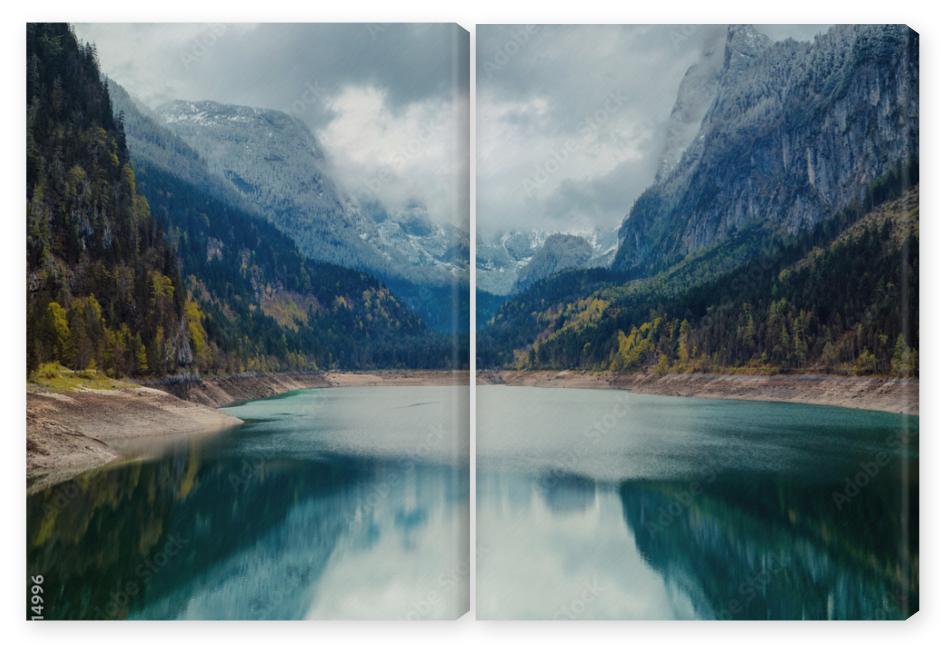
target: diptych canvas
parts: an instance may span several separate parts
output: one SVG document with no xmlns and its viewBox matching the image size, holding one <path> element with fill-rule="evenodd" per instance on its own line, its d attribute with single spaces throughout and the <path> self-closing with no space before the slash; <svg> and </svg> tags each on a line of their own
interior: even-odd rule
<svg viewBox="0 0 950 647">
<path fill-rule="evenodd" d="M 904 25 L 479 25 L 474 36 L 451 24 L 31 24 L 26 25 L 27 619 L 455 619 L 473 610 L 477 619 L 906 619 L 919 608 L 918 498 L 919 66 L 917 33 Z M 477 180 L 476 213 L 469 214 L 470 152 Z"/>
</svg>

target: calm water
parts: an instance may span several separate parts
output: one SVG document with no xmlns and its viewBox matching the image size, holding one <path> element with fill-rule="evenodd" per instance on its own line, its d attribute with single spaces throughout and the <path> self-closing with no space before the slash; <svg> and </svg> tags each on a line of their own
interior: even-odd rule
<svg viewBox="0 0 950 647">
<path fill-rule="evenodd" d="M 918 417 L 828 407 L 645 396 L 616 391 L 480 386 L 478 390 L 477 489 L 477 611 L 480 618 L 902 618 L 917 608 Z"/>
<path fill-rule="evenodd" d="M 153 458 L 90 473 L 28 498 L 28 573 L 45 575 L 47 618 L 455 618 L 468 609 L 468 412 L 466 387 L 375 387 L 311 390 L 226 409 L 248 422 L 233 431 L 164 445 Z M 144 445 L 129 452 L 157 451 Z"/>
</svg>

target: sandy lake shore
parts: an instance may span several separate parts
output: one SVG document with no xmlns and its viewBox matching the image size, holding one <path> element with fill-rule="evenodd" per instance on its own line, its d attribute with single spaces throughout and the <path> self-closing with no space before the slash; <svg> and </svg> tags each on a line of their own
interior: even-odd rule
<svg viewBox="0 0 950 647">
<path fill-rule="evenodd" d="M 689 374 L 671 374 L 661 375 L 646 373 L 617 374 L 574 371 L 478 371 L 477 384 L 503 384 L 515 386 L 621 389 L 643 394 L 800 403 L 825 405 L 919 415 L 919 380 L 822 375 L 816 374 L 776 375 Z"/>
<path fill-rule="evenodd" d="M 86 389 L 61 392 L 36 388 L 30 384 L 27 395 L 27 478 L 30 492 L 68 479 L 81 472 L 109 463 L 123 457 L 116 445 L 134 438 L 218 431 L 238 425 L 243 421 L 215 409 L 182 400 L 162 390 L 141 386 L 111 389 Z"/>
<path fill-rule="evenodd" d="M 299 389 L 360 386 L 407 385 L 468 385 L 468 371 L 298 372 L 297 373 L 247 374 L 198 378 L 172 378 L 108 389 L 83 388 L 65 391 L 52 390 L 33 384 L 27 384 L 27 473 L 28 491 L 32 492 L 69 479 L 78 474 L 124 458 L 122 450 L 117 447 L 132 439 L 214 432 L 240 425 L 242 421 L 217 409 L 243 401 L 271 397 Z"/>
</svg>

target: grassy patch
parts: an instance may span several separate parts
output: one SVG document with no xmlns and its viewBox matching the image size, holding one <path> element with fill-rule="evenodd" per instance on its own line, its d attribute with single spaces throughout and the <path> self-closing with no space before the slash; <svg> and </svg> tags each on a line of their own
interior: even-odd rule
<svg viewBox="0 0 950 647">
<path fill-rule="evenodd" d="M 30 382 L 51 390 L 64 392 L 80 389 L 92 389 L 103 390 L 133 388 L 137 385 L 110 378 L 99 370 L 91 369 L 75 371 L 62 366 L 58 362 L 43 363 L 29 378 Z"/>
</svg>

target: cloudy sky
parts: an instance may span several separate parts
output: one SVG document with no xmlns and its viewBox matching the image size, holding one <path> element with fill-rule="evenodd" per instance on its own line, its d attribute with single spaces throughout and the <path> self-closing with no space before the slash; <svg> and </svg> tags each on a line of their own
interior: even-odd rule
<svg viewBox="0 0 950 647">
<path fill-rule="evenodd" d="M 410 201 L 422 201 L 435 219 L 457 222 L 467 219 L 468 49 L 465 32 L 455 25 L 367 24 L 80 24 L 75 27 L 80 38 L 96 43 L 103 70 L 138 98 L 153 107 L 172 99 L 209 100 L 283 110 L 305 121 L 326 151 L 338 182 L 355 194 L 371 188 L 390 210 L 397 211 Z M 508 26 L 478 26 L 477 69 L 478 220 L 483 233 L 515 228 L 569 231 L 616 227 L 654 175 L 664 131 L 683 74 L 705 48 L 722 39 L 723 26 Z M 809 39 L 827 26 L 760 26 L 769 37 Z"/>
<path fill-rule="evenodd" d="M 468 42 L 465 32 L 456 25 L 360 24 L 76 24 L 77 36 L 96 45 L 103 71 L 152 108 L 171 99 L 206 100 L 282 110 L 299 118 L 311 128 L 332 162 L 337 181 L 356 194 L 372 188 L 388 208 L 395 211 L 411 200 L 424 202 L 435 219 L 467 223 L 468 139 Z"/>
<path fill-rule="evenodd" d="M 555 231 L 576 231 L 617 227 L 639 194 L 652 182 L 662 145 L 665 125 L 675 101 L 679 83 L 689 66 L 698 60 L 703 49 L 723 40 L 725 26 L 494 25 L 477 27 L 477 168 L 478 228 L 485 236 L 513 228 Z M 808 40 L 828 27 L 823 25 L 782 26 L 760 26 L 769 38 Z"/>
</svg>

